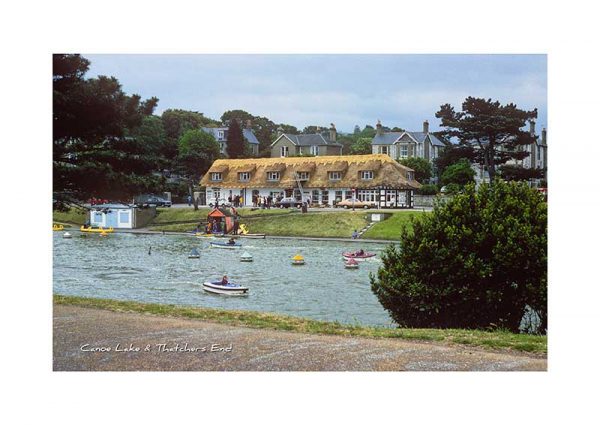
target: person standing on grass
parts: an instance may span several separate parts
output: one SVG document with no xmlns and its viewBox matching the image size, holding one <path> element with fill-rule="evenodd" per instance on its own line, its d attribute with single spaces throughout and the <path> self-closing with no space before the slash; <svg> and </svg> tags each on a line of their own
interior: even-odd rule
<svg viewBox="0 0 600 425">
<path fill-rule="evenodd" d="M 192 201 L 192 196 L 190 195 L 187 196 L 188 207 L 191 207 Z"/>
</svg>

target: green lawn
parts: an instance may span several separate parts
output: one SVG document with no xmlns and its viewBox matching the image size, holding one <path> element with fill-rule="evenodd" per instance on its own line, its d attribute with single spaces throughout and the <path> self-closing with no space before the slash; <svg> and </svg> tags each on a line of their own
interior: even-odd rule
<svg viewBox="0 0 600 425">
<path fill-rule="evenodd" d="M 66 212 L 53 211 L 53 222 L 56 223 L 82 225 L 85 223 L 87 216 L 87 211 L 73 208 Z"/>
<path fill-rule="evenodd" d="M 393 216 L 381 222 L 375 224 L 366 232 L 362 236 L 362 238 L 369 239 L 396 240 L 400 240 L 400 231 L 403 226 L 407 226 L 408 230 L 411 228 L 410 219 L 411 216 L 417 216 L 428 213 L 426 212 L 406 211 L 392 213 Z"/>
<path fill-rule="evenodd" d="M 327 322 L 281 315 L 248 311 L 236 311 L 216 309 L 166 305 L 69 296 L 54 295 L 54 303 L 104 309 L 112 311 L 125 311 L 149 314 L 205 320 L 237 326 L 283 330 L 303 333 L 353 336 L 377 338 L 394 338 L 455 343 L 494 349 L 508 349 L 543 354 L 547 353 L 547 336 L 515 334 L 504 331 L 486 331 L 459 329 L 449 329 L 381 328 L 341 324 L 337 322 Z"/>
<path fill-rule="evenodd" d="M 242 219 L 241 222 L 246 224 L 251 233 L 264 233 L 268 235 L 279 236 L 329 237 L 351 237 L 352 233 L 355 229 L 360 230 L 367 224 L 365 213 L 361 212 L 326 212 L 294 213 L 288 215 L 278 216 L 271 216 L 248 218 Z"/>
</svg>

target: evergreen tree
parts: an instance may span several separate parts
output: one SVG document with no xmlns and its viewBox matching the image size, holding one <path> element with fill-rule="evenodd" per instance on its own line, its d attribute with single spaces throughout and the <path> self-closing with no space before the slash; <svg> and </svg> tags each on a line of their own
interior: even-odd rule
<svg viewBox="0 0 600 425">
<path fill-rule="evenodd" d="M 232 119 L 229 125 L 227 137 L 227 152 L 228 156 L 232 159 L 241 158 L 247 155 L 249 148 L 246 146 L 247 142 L 244 137 L 242 130 L 237 120 L 238 119 Z"/>
<path fill-rule="evenodd" d="M 462 112 L 456 112 L 450 104 L 442 105 L 436 116 L 442 120 L 441 126 L 447 129 L 443 132 L 449 137 L 457 137 L 461 145 L 474 147 L 475 160 L 485 166 L 493 183 L 496 173 L 496 167 L 512 159 L 522 159 L 529 155 L 520 148 L 534 142 L 536 138 L 527 131 L 522 130 L 528 121 L 537 118 L 537 109 L 527 111 L 519 109 L 513 104 L 502 105 L 497 101 L 469 97 L 462 103 Z"/>
</svg>

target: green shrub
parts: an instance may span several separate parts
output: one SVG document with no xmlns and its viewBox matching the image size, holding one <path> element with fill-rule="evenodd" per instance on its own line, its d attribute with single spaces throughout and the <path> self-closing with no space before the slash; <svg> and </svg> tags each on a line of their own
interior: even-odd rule
<svg viewBox="0 0 600 425">
<path fill-rule="evenodd" d="M 400 326 L 413 327 L 460 328 L 504 328 L 516 333 L 528 305 L 541 317 L 541 329 L 547 330 L 547 207 L 541 195 L 524 183 L 497 181 L 491 186 L 483 183 L 477 192 L 474 185 L 467 185 L 464 191 L 445 203 L 436 205 L 433 212 L 412 220 L 412 231 L 402 231 L 400 248 L 390 245 L 382 255 L 383 265 L 371 279 L 371 287 L 383 306 Z"/>
<path fill-rule="evenodd" d="M 474 182 L 475 171 L 473 170 L 469 161 L 465 159 L 461 159 L 456 163 L 447 167 L 441 176 L 441 181 L 442 185 L 446 185 L 455 184 L 462 186 Z"/>
<path fill-rule="evenodd" d="M 431 184 L 424 184 L 426 185 L 422 185 L 420 189 L 418 190 L 418 194 L 423 195 L 436 195 L 439 191 L 437 185 Z"/>
</svg>

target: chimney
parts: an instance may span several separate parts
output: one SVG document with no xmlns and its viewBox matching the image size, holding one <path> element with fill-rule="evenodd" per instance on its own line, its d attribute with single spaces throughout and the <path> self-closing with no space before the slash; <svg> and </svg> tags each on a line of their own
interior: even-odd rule
<svg viewBox="0 0 600 425">
<path fill-rule="evenodd" d="M 247 129 L 251 129 L 252 125 L 252 121 L 249 119 L 247 120 L 246 121 L 246 127 Z"/>
<path fill-rule="evenodd" d="M 423 133 L 428 134 L 429 132 L 429 125 L 428 120 L 425 120 L 423 123 Z"/>
<path fill-rule="evenodd" d="M 337 134 L 335 126 L 332 122 L 329 131 L 329 140 L 335 143 Z"/>
<path fill-rule="evenodd" d="M 382 124 L 381 126 L 381 121 L 378 119 L 376 127 L 376 134 L 379 135 L 383 135 Z"/>
<path fill-rule="evenodd" d="M 535 121 L 533 120 L 531 120 L 529 121 L 530 125 L 530 135 L 533 137 L 535 137 Z"/>
<path fill-rule="evenodd" d="M 542 139 L 541 143 L 542 145 L 546 145 L 546 128 L 544 128 L 542 129 L 542 133 L 541 137 Z"/>
<path fill-rule="evenodd" d="M 277 129 L 277 137 L 280 137 L 283 133 L 283 129 L 280 125 Z"/>
</svg>

